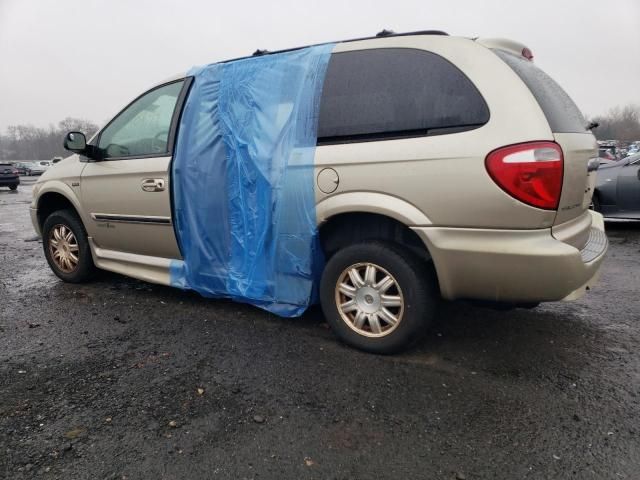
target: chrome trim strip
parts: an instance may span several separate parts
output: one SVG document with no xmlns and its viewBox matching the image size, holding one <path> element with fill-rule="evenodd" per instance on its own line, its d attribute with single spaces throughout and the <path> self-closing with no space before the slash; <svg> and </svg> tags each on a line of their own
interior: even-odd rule
<svg viewBox="0 0 640 480">
<path fill-rule="evenodd" d="M 165 225 L 172 225 L 171 217 L 151 216 L 121 215 L 97 213 L 92 213 L 91 215 L 92 219 L 98 222 L 130 223 Z"/>
</svg>

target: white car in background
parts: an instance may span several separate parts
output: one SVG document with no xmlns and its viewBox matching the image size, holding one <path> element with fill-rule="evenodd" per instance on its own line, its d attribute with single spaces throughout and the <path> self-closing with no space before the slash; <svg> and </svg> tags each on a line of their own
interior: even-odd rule
<svg viewBox="0 0 640 480">
<path fill-rule="evenodd" d="M 27 175 L 31 176 L 36 175 L 40 175 L 44 173 L 51 165 L 51 161 L 35 161 L 29 163 L 27 167 Z"/>
</svg>

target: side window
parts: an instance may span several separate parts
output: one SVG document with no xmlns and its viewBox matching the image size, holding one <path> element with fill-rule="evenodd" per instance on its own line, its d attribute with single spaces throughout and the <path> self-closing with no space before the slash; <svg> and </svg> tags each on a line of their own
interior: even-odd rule
<svg viewBox="0 0 640 480">
<path fill-rule="evenodd" d="M 489 110 L 484 100 L 472 82 L 455 66 L 441 56 L 423 50 L 403 48 L 386 48 L 355 51 L 333 54 L 328 67 L 323 88 L 318 129 L 318 140 L 319 144 L 438 134 L 477 128 L 489 121 Z"/>
<path fill-rule="evenodd" d="M 123 111 L 101 132 L 98 145 L 102 152 L 103 158 L 123 157 L 167 154 L 172 118 L 184 81 L 180 81 L 159 87 L 145 94 L 136 100 Z"/>
</svg>

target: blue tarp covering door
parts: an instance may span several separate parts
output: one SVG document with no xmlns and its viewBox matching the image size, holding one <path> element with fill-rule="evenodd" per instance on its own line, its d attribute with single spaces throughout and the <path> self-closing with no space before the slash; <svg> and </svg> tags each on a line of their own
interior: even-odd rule
<svg viewBox="0 0 640 480">
<path fill-rule="evenodd" d="M 222 297 L 252 304 L 282 316 L 300 316 L 314 299 L 317 280 L 323 261 L 318 241 L 314 197 L 314 160 L 320 99 L 323 81 L 333 45 L 329 44 L 284 53 L 260 56 L 198 68 L 191 72 L 194 80 L 182 114 L 172 169 L 172 184 L 175 230 L 184 260 L 171 262 L 171 282 L 174 286 L 194 290 L 207 297 Z"/>
</svg>

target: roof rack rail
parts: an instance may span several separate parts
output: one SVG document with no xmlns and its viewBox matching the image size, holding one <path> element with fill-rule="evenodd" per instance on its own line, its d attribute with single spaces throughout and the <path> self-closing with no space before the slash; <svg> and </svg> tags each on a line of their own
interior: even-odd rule
<svg viewBox="0 0 640 480">
<path fill-rule="evenodd" d="M 395 32 L 392 30 L 383 29 L 383 30 L 379 32 L 374 36 L 379 37 L 384 37 L 393 35 Z"/>
<path fill-rule="evenodd" d="M 426 30 L 406 32 L 396 33 L 392 30 L 384 29 L 374 36 L 364 37 L 342 40 L 331 42 L 325 42 L 286 49 L 272 51 L 257 49 L 251 56 L 247 56 L 224 60 L 215 63 L 224 63 L 260 56 L 289 52 L 315 46 L 324 45 L 330 43 L 344 43 L 383 38 L 408 36 L 427 35 L 432 35 L 449 36 L 449 34 L 440 30 Z"/>
</svg>

